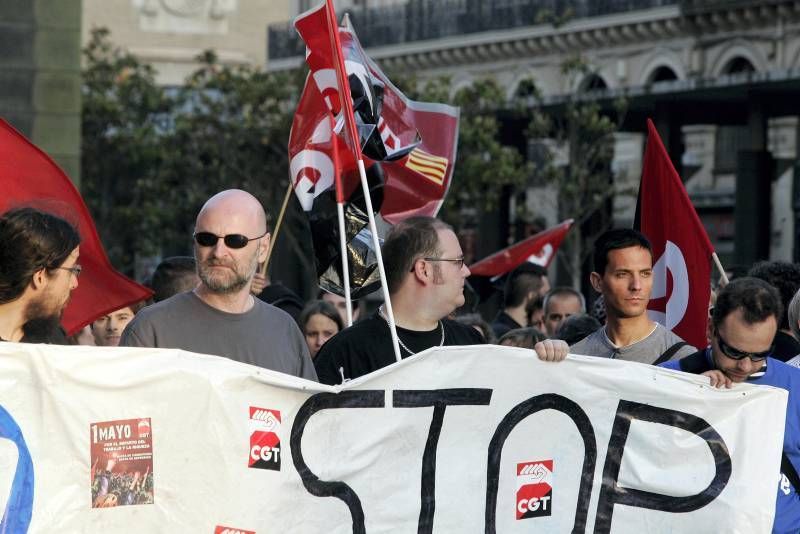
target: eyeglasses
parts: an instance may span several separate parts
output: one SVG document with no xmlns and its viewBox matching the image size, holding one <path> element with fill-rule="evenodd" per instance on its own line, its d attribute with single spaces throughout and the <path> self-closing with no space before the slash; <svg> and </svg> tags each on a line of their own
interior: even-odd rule
<svg viewBox="0 0 800 534">
<path fill-rule="evenodd" d="M 223 236 L 218 236 L 209 232 L 198 232 L 193 235 L 194 239 L 199 246 L 206 247 L 211 247 L 215 246 L 218 240 L 222 237 L 225 246 L 231 249 L 240 249 L 245 247 L 250 241 L 262 238 L 267 234 L 266 230 L 262 235 L 253 238 L 249 238 L 241 234 L 230 234 Z"/>
<path fill-rule="evenodd" d="M 76 264 L 77 265 L 75 265 L 71 267 L 56 267 L 55 269 L 65 270 L 68 271 L 77 278 L 78 277 L 79 277 L 82 271 L 82 267 L 81 266 Z"/>
<path fill-rule="evenodd" d="M 719 347 L 723 354 L 732 359 L 739 360 L 749 357 L 753 362 L 759 362 L 771 355 L 775 346 L 771 346 L 767 351 L 753 353 L 745 352 L 730 346 L 725 342 L 717 331 L 716 335 Z"/>
<path fill-rule="evenodd" d="M 426 261 L 437 262 L 435 261 L 444 262 L 452 262 L 455 264 L 456 268 L 460 270 L 464 264 L 464 258 L 463 256 L 459 258 L 435 258 L 427 257 L 419 258 Z M 413 265 L 409 272 L 415 271 Z"/>
</svg>

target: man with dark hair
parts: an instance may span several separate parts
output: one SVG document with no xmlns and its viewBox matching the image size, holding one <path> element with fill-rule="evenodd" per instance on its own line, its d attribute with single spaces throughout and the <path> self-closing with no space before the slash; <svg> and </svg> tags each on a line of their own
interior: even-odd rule
<svg viewBox="0 0 800 534">
<path fill-rule="evenodd" d="M 510 330 L 528 326 L 528 309 L 531 302 L 547 293 L 550 287 L 547 272 L 542 266 L 528 262 L 524 262 L 510 273 L 506 280 L 504 288 L 504 309 L 498 313 L 491 325 L 494 332 L 498 338 Z"/>
<path fill-rule="evenodd" d="M 568 344 L 574 344 L 581 340 L 595 331 L 602 326 L 597 319 L 585 313 L 579 313 L 570 316 L 563 320 L 559 326 L 553 337 L 564 341 Z"/>
<path fill-rule="evenodd" d="M 731 387 L 736 383 L 745 382 L 782 388 L 789 392 L 784 435 L 784 444 L 773 533 L 796 533 L 800 531 L 800 481 L 796 472 L 800 465 L 800 401 L 795 391 L 800 390 L 800 370 L 772 358 L 773 340 L 784 311 L 778 291 L 765 281 L 751 277 L 743 277 L 732 281 L 719 292 L 708 329 L 709 347 L 677 361 L 665 362 L 663 367 L 708 376 L 713 387 Z"/>
<path fill-rule="evenodd" d="M 748 275 L 765 281 L 778 290 L 784 310 L 788 310 L 791 300 L 800 288 L 800 266 L 791 263 L 779 261 L 763 261 L 755 264 L 750 270 Z M 773 342 L 774 346 L 772 357 L 785 362 L 792 358 L 800 353 L 800 341 L 793 336 L 788 320 L 788 314 L 784 313 L 780 318 L 778 331 Z"/>
<path fill-rule="evenodd" d="M 127 326 L 120 341 L 121 346 L 177 348 L 200 353 L 213 354 L 312 380 L 316 377 L 305 340 L 294 320 L 286 313 L 255 298 L 251 293 L 251 286 L 258 263 L 265 261 L 270 239 L 264 210 L 256 198 L 242 190 L 226 190 L 208 199 L 198 215 L 194 232 L 195 256 L 200 284 L 191 291 L 179 294 L 141 310 Z"/>
<path fill-rule="evenodd" d="M 346 326 L 347 322 L 346 301 L 345 297 L 321 289 L 318 293 L 318 299 L 326 301 L 335 307 L 340 315 L 342 321 Z M 360 314 L 359 301 L 351 301 L 352 315 L 352 319 L 354 323 L 359 320 Z"/>
<path fill-rule="evenodd" d="M 457 237 L 449 225 L 430 217 L 412 217 L 395 225 L 387 235 L 382 248 L 387 284 L 396 323 L 401 355 L 404 358 L 436 346 L 481 344 L 486 342 L 477 330 L 447 318 L 450 314 L 464 303 L 463 287 L 470 273 L 463 260 L 463 253 Z M 314 362 L 321 382 L 334 385 L 364 375 L 396 362 L 387 318 L 382 306 L 374 313 L 328 340 L 318 353 Z M 537 346 L 537 353 L 542 360 L 561 360 L 567 355 L 567 345 L 548 342 Z"/>
<path fill-rule="evenodd" d="M 593 288 L 603 296 L 606 312 L 606 324 L 570 348 L 571 353 L 618 359 L 652 364 L 679 358 L 697 351 L 679 337 L 659 324 L 649 319 L 647 312 L 653 282 L 652 275 L 653 265 L 652 246 L 644 235 L 632 229 L 615 229 L 603 233 L 596 241 L 594 255 L 594 270 L 589 277 Z"/>
<path fill-rule="evenodd" d="M 7 212 L 0 217 L 0 319 L 0 341 L 66 342 L 60 327 L 60 320 L 71 293 L 78 285 L 78 277 L 82 269 L 78 263 L 80 237 L 75 227 L 59 217 L 31 208 L 19 208 Z"/>
<path fill-rule="evenodd" d="M 302 299 L 292 290 L 280 282 L 273 282 L 268 274 L 261 275 L 258 270 L 254 276 L 253 285 L 251 292 L 261 300 L 284 311 L 294 318 L 300 327 L 299 317 L 305 305 Z"/>
<path fill-rule="evenodd" d="M 565 319 L 573 315 L 578 314 L 585 313 L 586 309 L 584 296 L 579 292 L 569 287 L 563 286 L 559 286 L 549 291 L 544 298 L 543 309 L 543 313 L 545 332 L 549 337 L 555 337 L 556 332 Z"/>
<path fill-rule="evenodd" d="M 154 291 L 153 302 L 159 302 L 180 293 L 192 290 L 201 282 L 197 275 L 196 264 L 194 258 L 187 256 L 175 256 L 166 258 L 159 263 L 152 275 L 150 286 Z"/>
</svg>

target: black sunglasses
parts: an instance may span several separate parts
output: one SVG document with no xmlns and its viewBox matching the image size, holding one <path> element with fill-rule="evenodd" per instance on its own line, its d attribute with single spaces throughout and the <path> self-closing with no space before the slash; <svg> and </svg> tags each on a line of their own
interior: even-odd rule
<svg viewBox="0 0 800 534">
<path fill-rule="evenodd" d="M 761 352 L 751 353 L 739 350 L 727 344 L 720 335 L 718 331 L 716 335 L 719 347 L 723 354 L 732 359 L 739 360 L 749 357 L 753 362 L 758 362 L 762 361 L 772 354 L 775 346 L 771 346 L 768 350 Z"/>
<path fill-rule="evenodd" d="M 223 236 L 218 236 L 209 232 L 198 232 L 193 235 L 194 239 L 199 246 L 206 247 L 210 247 L 215 246 L 218 240 L 222 237 L 225 246 L 231 249 L 240 249 L 245 247 L 250 241 L 262 238 L 267 234 L 266 230 L 262 235 L 253 238 L 249 238 L 241 234 L 230 234 Z"/>
</svg>

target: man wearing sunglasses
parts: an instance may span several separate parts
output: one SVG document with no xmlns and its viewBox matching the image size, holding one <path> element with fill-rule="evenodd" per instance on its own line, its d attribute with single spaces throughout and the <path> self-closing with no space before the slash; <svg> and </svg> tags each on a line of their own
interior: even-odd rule
<svg viewBox="0 0 800 534">
<path fill-rule="evenodd" d="M 679 360 L 663 363 L 663 367 L 709 376 L 712 386 L 730 388 L 741 382 L 779 387 L 789 391 L 784 436 L 784 447 L 778 484 L 778 494 L 773 532 L 779 533 L 800 532 L 800 480 L 796 472 L 800 465 L 800 384 L 800 371 L 772 357 L 773 343 L 783 312 L 780 295 L 774 287 L 759 278 L 737 278 L 724 287 L 718 295 L 708 329 L 710 344 L 708 348 Z"/>
<path fill-rule="evenodd" d="M 449 225 L 432 217 L 411 217 L 393 227 L 386 237 L 382 250 L 387 283 L 397 328 L 401 355 L 405 358 L 432 347 L 444 346 L 482 344 L 486 341 L 477 330 L 447 317 L 464 304 L 463 288 L 470 271 L 464 263 L 462 250 L 457 237 Z M 364 375 L 396 362 L 385 311 L 382 306 L 374 313 L 329 339 L 319 351 L 314 361 L 320 381 L 327 384 L 335 384 Z M 537 345 L 537 353 L 542 360 L 563 361 L 568 349 L 566 343 L 549 341 Z"/>
<path fill-rule="evenodd" d="M 66 343 L 60 325 L 60 319 L 69 300 L 71 291 L 77 287 L 81 268 L 78 262 L 80 237 L 75 227 L 57 216 L 31 208 L 19 208 L 7 212 L 0 217 L 0 318 L 0 340 L 10 341 Z"/>
<path fill-rule="evenodd" d="M 313 380 L 316 376 L 305 340 L 293 319 L 286 313 L 254 297 L 251 293 L 251 287 L 258 264 L 266 259 L 270 241 L 265 212 L 256 198 L 242 190 L 226 190 L 206 201 L 197 218 L 194 235 L 194 253 L 200 282 L 193 290 L 179 294 L 141 310 L 124 331 L 119 345 L 128 346 L 178 348 L 194 352 L 224 356 L 242 362 Z"/>
</svg>

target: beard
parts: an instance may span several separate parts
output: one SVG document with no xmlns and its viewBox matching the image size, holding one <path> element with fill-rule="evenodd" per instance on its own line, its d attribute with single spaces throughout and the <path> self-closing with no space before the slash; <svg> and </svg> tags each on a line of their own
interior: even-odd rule
<svg viewBox="0 0 800 534">
<path fill-rule="evenodd" d="M 213 258 L 197 263 L 198 267 L 198 275 L 204 285 L 210 290 L 215 293 L 222 294 L 228 294 L 235 293 L 245 288 L 251 281 L 255 273 L 257 266 L 257 254 L 254 254 L 246 269 L 242 269 L 238 263 L 234 261 L 224 261 L 219 259 Z M 230 269 L 224 273 L 215 272 L 214 267 L 223 266 Z"/>
<path fill-rule="evenodd" d="M 69 295 L 64 302 L 60 303 L 55 299 L 52 294 L 45 294 L 39 299 L 31 302 L 26 306 L 25 314 L 26 324 L 34 321 L 39 323 L 46 322 L 60 322 L 66 307 L 69 301 Z"/>
</svg>

